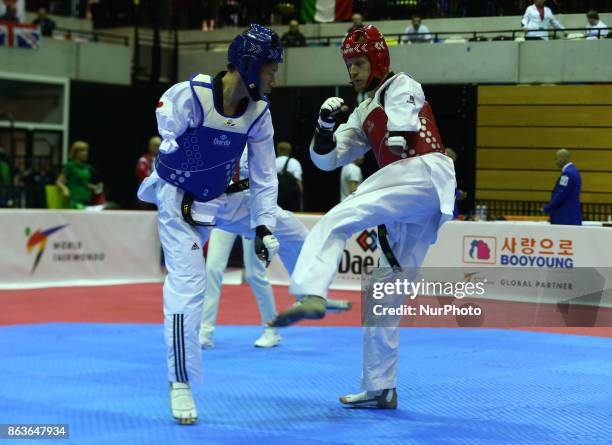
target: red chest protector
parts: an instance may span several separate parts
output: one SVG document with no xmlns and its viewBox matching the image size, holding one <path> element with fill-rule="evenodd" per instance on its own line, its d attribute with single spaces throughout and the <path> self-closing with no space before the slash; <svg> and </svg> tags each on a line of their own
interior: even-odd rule
<svg viewBox="0 0 612 445">
<path fill-rule="evenodd" d="M 423 107 L 419 114 L 419 118 L 421 122 L 421 128 L 419 132 L 401 132 L 400 135 L 404 136 L 407 142 L 407 150 L 404 154 L 404 158 L 412 157 L 434 152 L 445 153 L 445 149 L 437 127 L 431 107 L 428 102 L 425 102 Z M 386 140 L 388 136 L 387 124 L 388 118 L 384 110 L 381 106 L 377 106 L 369 114 L 364 121 L 362 128 L 371 146 L 377 161 L 380 168 L 403 158 L 392 153 L 388 148 L 386 144 Z"/>
</svg>

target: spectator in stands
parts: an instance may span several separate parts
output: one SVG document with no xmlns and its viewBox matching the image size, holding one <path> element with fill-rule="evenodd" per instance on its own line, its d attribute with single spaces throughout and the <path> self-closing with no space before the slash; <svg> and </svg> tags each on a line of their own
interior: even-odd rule
<svg viewBox="0 0 612 445">
<path fill-rule="evenodd" d="M 528 40 L 548 40 L 548 30 L 551 24 L 556 29 L 562 30 L 566 28 L 557 20 L 550 9 L 545 4 L 546 0 L 534 0 L 534 4 L 527 7 L 522 20 L 523 31 L 527 31 L 526 38 Z"/>
<path fill-rule="evenodd" d="M 5 0 L 5 11 L 4 15 L 0 16 L 0 21 L 4 21 L 16 23 L 19 23 L 20 21 L 18 17 L 18 13 L 16 3 L 12 0 Z"/>
<path fill-rule="evenodd" d="M 152 174 L 155 169 L 155 159 L 159 151 L 159 147 L 161 144 L 161 138 L 157 136 L 154 136 L 149 139 L 148 149 L 147 153 L 144 154 L 138 159 L 135 172 L 138 183 L 140 185 L 144 179 Z M 152 210 L 157 208 L 154 205 L 138 200 L 137 207 L 142 210 Z"/>
<path fill-rule="evenodd" d="M 38 25 L 41 29 L 41 34 L 47 37 L 51 37 L 56 26 L 55 22 L 47 16 L 47 10 L 42 7 L 37 10 L 37 18 L 32 22 L 34 25 Z"/>
<path fill-rule="evenodd" d="M 227 0 L 220 2 L 219 9 L 219 15 L 221 24 L 227 26 L 238 26 L 240 17 L 241 7 L 240 3 L 236 0 Z"/>
<path fill-rule="evenodd" d="M 459 213 L 459 201 L 465 200 L 467 197 L 467 192 L 461 189 L 457 186 L 455 193 L 455 202 L 453 214 L 453 219 L 458 219 Z M 446 147 L 446 154 L 452 159 L 455 166 L 456 165 L 458 158 L 457 154 L 454 149 Z M 457 172 L 456 166 L 454 171 Z"/>
<path fill-rule="evenodd" d="M 25 167 L 19 174 L 21 184 L 25 193 L 25 208 L 47 208 L 48 204 L 46 196 L 46 186 L 53 183 L 57 175 L 52 166 L 50 159 L 42 159 L 31 156 L 27 156 L 27 158 L 23 159 L 21 164 Z"/>
<path fill-rule="evenodd" d="M 587 14 L 587 18 L 588 22 L 586 26 L 587 31 L 586 34 L 587 38 L 606 38 L 609 32 L 606 28 L 608 27 L 604 22 L 599 19 L 599 13 L 595 10 L 590 10 Z M 601 29 L 601 31 L 598 30 Z"/>
<path fill-rule="evenodd" d="M 89 143 L 82 141 L 75 141 L 72 145 L 70 151 L 70 158 L 63 168 L 62 172 L 57 179 L 56 184 L 61 190 L 64 196 L 70 200 L 70 208 L 77 209 L 81 209 L 91 204 L 93 194 L 101 195 L 103 188 L 102 182 L 96 184 L 90 183 L 93 173 L 93 168 L 87 163 L 89 154 Z"/>
<path fill-rule="evenodd" d="M 13 191 L 13 170 L 9 162 L 8 157 L 4 148 L 0 147 L 0 208 L 9 207 L 13 207 L 15 203 Z"/>
<path fill-rule="evenodd" d="M 216 3 L 218 3 L 214 0 L 201 0 L 199 3 L 200 13 L 200 17 L 202 17 L 202 31 L 211 31 L 215 29 L 216 25 L 215 15 Z"/>
<path fill-rule="evenodd" d="M 284 34 L 281 39 L 282 45 L 285 47 L 302 47 L 307 46 L 306 41 L 304 35 L 298 30 L 299 24 L 297 20 L 291 20 L 289 24 L 289 31 Z"/>
<path fill-rule="evenodd" d="M 299 211 L 303 209 L 302 167 L 300 163 L 297 159 L 291 157 L 292 151 L 292 145 L 288 142 L 278 142 L 277 149 L 276 168 L 277 170 L 279 183 L 278 188 L 278 205 L 284 209 L 292 211 Z"/>
<path fill-rule="evenodd" d="M 159 151 L 159 148 L 161 144 L 161 138 L 157 136 L 154 136 L 149 139 L 148 152 L 143 155 L 138 159 L 136 167 L 136 176 L 139 184 L 154 171 L 155 167 L 154 166 L 155 159 Z"/>
<path fill-rule="evenodd" d="M 0 147 L 0 186 L 10 186 L 13 184 L 11 167 L 8 161 L 6 151 Z"/>
<path fill-rule="evenodd" d="M 405 42 L 419 43 L 426 42 L 431 40 L 431 35 L 429 34 L 429 30 L 426 26 L 422 24 L 422 17 L 418 14 L 413 14 L 411 21 L 411 25 L 405 28 L 405 36 L 402 37 L 402 41 Z"/>
<path fill-rule="evenodd" d="M 358 13 L 354 13 L 352 16 L 352 26 L 348 29 L 347 34 L 354 30 L 359 29 L 364 27 L 362 14 Z"/>
<path fill-rule="evenodd" d="M 6 153 L 4 149 L 0 147 L 0 208 L 8 207 L 12 207 L 12 202 L 11 195 L 10 191 L 13 184 L 13 177 L 10 164 L 8 162 Z"/>
<path fill-rule="evenodd" d="M 364 159 L 363 157 L 359 157 L 352 162 L 342 167 L 340 177 L 340 201 L 342 201 L 352 194 L 363 180 L 363 174 L 360 166 L 363 165 Z"/>
<path fill-rule="evenodd" d="M 544 206 L 541 210 L 550 215 L 550 220 L 551 224 L 577 225 L 582 225 L 582 216 L 580 200 L 581 184 L 581 177 L 579 172 L 570 160 L 570 152 L 564 148 L 556 152 L 555 159 L 555 164 L 561 171 L 561 175 L 556 183 L 552 193 L 550 202 Z"/>
</svg>

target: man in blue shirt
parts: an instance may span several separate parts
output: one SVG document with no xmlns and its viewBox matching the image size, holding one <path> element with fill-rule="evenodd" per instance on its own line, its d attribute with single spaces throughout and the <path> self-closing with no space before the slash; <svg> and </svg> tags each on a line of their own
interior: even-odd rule
<svg viewBox="0 0 612 445">
<path fill-rule="evenodd" d="M 570 152 L 564 148 L 556 152 L 555 159 L 555 163 L 562 173 L 558 180 L 552 193 L 550 202 L 542 208 L 543 212 L 550 214 L 550 220 L 551 224 L 573 225 L 582 225 L 582 215 L 580 202 L 581 182 L 581 177 L 579 172 L 570 160 Z"/>
<path fill-rule="evenodd" d="M 457 187 L 455 190 L 455 203 L 453 213 L 453 219 L 457 221 L 459 214 L 459 201 L 465 200 L 467 197 L 467 192 Z M 457 161 L 458 157 L 456 152 L 452 148 L 446 147 L 446 154 L 453 160 L 453 164 L 456 166 Z M 457 171 L 456 168 L 455 166 L 455 171 Z"/>
</svg>

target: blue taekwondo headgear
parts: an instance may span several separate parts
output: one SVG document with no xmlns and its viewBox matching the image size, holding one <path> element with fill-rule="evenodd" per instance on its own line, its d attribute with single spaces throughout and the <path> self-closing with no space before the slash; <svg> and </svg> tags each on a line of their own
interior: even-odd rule
<svg viewBox="0 0 612 445">
<path fill-rule="evenodd" d="M 283 49 L 278 34 L 270 29 L 253 23 L 245 32 L 237 36 L 232 42 L 229 47 L 228 54 L 228 60 L 237 70 L 248 89 L 251 98 L 255 101 L 262 100 L 259 90 L 260 82 L 260 70 L 263 65 L 270 62 L 283 63 Z"/>
</svg>

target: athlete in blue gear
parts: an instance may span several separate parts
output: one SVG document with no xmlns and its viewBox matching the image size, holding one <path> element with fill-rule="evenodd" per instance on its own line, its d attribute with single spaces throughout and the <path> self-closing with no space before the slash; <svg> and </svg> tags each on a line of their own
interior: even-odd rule
<svg viewBox="0 0 612 445">
<path fill-rule="evenodd" d="M 277 181 L 272 121 L 266 96 L 271 90 L 283 52 L 278 35 L 270 29 L 252 24 L 248 30 L 234 39 L 228 51 L 228 70 L 213 76 L 199 74 L 170 88 L 161 98 L 156 112 L 159 132 L 163 139 L 157 160 L 155 172 L 143 182 L 138 192 L 139 199 L 158 206 L 158 229 L 168 271 L 163 290 L 165 333 L 171 408 L 174 417 L 180 424 L 192 424 L 198 419 L 189 383 L 202 379 L 201 350 L 198 337 L 206 279 L 204 258 L 201 250 L 213 226 L 254 238 L 257 255 L 263 261 L 269 262 L 278 249 L 279 243 L 271 231 L 276 226 L 277 204 Z M 230 185 L 232 175 L 246 146 L 248 150 L 249 168 L 249 186 L 242 182 Z M 251 199 L 249 209 L 242 205 L 241 190 L 250 187 Z"/>
</svg>

